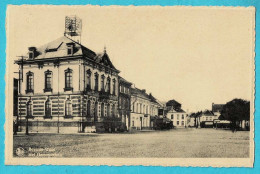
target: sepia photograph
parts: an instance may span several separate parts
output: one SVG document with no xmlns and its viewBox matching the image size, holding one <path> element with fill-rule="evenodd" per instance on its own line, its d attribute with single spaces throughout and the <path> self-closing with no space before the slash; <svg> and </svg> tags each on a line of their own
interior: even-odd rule
<svg viewBox="0 0 260 174">
<path fill-rule="evenodd" d="M 5 163 L 9 165 L 40 165 L 44 164 L 65 165 L 116 165 L 191 166 L 234 167 L 252 167 L 254 162 L 254 110 L 255 78 L 255 7 L 224 7 L 152 6 L 65 6 L 43 5 L 9 5 L 6 14 L 7 53 L 6 62 L 6 82 Z"/>
</svg>

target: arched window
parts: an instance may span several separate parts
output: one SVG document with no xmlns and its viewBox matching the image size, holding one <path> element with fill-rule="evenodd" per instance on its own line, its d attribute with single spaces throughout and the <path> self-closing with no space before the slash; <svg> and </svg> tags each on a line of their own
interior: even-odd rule
<svg viewBox="0 0 260 174">
<path fill-rule="evenodd" d="M 33 89 L 34 83 L 34 78 L 33 73 L 29 71 L 27 74 L 27 83 L 26 87 L 27 85 L 26 93 L 28 93 L 33 92 L 34 87 Z"/>
<path fill-rule="evenodd" d="M 87 71 L 86 72 L 86 90 L 90 90 L 91 88 L 91 71 L 89 70 Z"/>
<path fill-rule="evenodd" d="M 45 87 L 44 92 L 47 92 L 52 91 L 52 72 L 48 70 L 45 72 Z"/>
<path fill-rule="evenodd" d="M 30 100 L 27 104 L 27 115 L 28 117 L 32 117 L 32 103 Z"/>
<path fill-rule="evenodd" d="M 103 74 L 101 77 L 101 91 L 104 91 L 105 88 L 104 87 L 105 76 Z"/>
<path fill-rule="evenodd" d="M 65 70 L 65 86 L 64 90 L 67 91 L 73 90 L 72 83 L 72 70 L 68 68 L 69 69 Z"/>
<path fill-rule="evenodd" d="M 45 103 L 45 117 L 51 117 L 51 104 L 49 98 Z"/>
<path fill-rule="evenodd" d="M 106 88 L 106 93 L 107 91 L 110 95 L 111 91 L 111 86 L 110 88 L 111 84 L 111 80 L 109 76 L 107 79 Z"/>
<path fill-rule="evenodd" d="M 95 73 L 95 89 L 94 87 L 95 91 L 98 91 L 98 81 L 99 77 L 98 73 Z"/>
<path fill-rule="evenodd" d="M 113 79 L 113 83 L 112 87 L 113 89 L 112 88 L 113 95 L 116 95 L 116 81 L 117 80 Z"/>
<path fill-rule="evenodd" d="M 65 116 L 67 116 L 67 117 L 72 115 L 72 105 L 71 100 L 67 99 L 65 103 Z"/>
</svg>

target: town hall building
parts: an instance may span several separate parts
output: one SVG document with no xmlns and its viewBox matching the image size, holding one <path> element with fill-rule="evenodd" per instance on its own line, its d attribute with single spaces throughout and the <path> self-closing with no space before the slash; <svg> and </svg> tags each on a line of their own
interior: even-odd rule
<svg viewBox="0 0 260 174">
<path fill-rule="evenodd" d="M 105 49 L 102 54 L 98 54 L 82 45 L 65 34 L 65 35 L 55 40 L 40 47 L 29 47 L 26 56 L 16 62 L 19 66 L 20 77 L 19 82 L 18 107 L 18 120 L 20 124 L 20 131 L 27 129 L 32 132 L 99 132 L 117 130 L 118 124 L 121 124 L 121 120 L 118 116 L 117 110 L 118 106 L 118 78 L 119 70 L 116 69 L 110 60 Z"/>
</svg>

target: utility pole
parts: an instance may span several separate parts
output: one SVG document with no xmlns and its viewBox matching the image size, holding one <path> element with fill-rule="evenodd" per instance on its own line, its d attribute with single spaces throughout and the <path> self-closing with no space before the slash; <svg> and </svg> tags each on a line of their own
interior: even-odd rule
<svg viewBox="0 0 260 174">
<path fill-rule="evenodd" d="M 23 68 L 24 58 L 27 56 L 16 56 L 21 58 L 21 63 L 19 69 L 19 71 L 18 72 L 14 72 L 14 73 L 18 73 L 18 93 L 20 96 L 21 92 L 21 82 L 23 82 Z M 20 132 L 21 131 L 20 120 L 21 122 L 20 115 L 20 111 L 21 105 L 19 104 L 18 109 L 17 124 L 17 128 Z M 19 101 L 18 99 L 18 103 L 21 103 Z"/>
</svg>

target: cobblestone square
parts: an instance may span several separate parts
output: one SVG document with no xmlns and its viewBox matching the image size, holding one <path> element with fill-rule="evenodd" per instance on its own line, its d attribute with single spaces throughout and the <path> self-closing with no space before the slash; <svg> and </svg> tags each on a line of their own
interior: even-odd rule
<svg viewBox="0 0 260 174">
<path fill-rule="evenodd" d="M 220 158 L 249 158 L 249 131 L 240 131 L 233 133 L 229 130 L 201 129 L 189 128 L 187 129 L 175 129 L 167 131 L 151 131 L 131 133 L 111 134 L 105 133 L 107 134 L 32 134 L 28 136 L 21 134 L 14 136 L 14 156 L 18 156 L 15 154 L 17 147 L 22 147 L 25 151 L 25 157 L 29 149 L 29 148 L 37 150 L 38 149 L 51 149 L 51 152 L 61 155 L 63 157 L 87 157 L 134 158 L 144 157 L 149 158 Z"/>
</svg>

